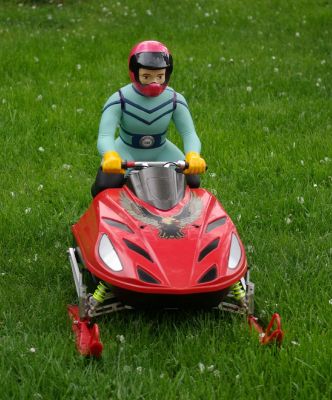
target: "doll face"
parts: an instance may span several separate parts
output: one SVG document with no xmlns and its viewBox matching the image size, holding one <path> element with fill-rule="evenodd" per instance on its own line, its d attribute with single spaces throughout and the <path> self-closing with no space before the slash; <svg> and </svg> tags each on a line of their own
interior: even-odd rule
<svg viewBox="0 0 332 400">
<path fill-rule="evenodd" d="M 139 71 L 139 80 L 141 84 L 149 84 L 156 83 L 161 85 L 165 82 L 166 76 L 166 68 L 154 70 L 144 68 L 140 68 Z"/>
</svg>

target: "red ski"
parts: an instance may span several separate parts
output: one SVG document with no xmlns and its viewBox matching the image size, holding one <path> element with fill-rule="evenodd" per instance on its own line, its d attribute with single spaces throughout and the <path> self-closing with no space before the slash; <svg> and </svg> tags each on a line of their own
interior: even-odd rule
<svg viewBox="0 0 332 400">
<path fill-rule="evenodd" d="M 77 349 L 81 355 L 86 356 L 100 357 L 103 349 L 103 345 L 100 341 L 99 334 L 99 329 L 97 323 L 91 324 L 89 319 L 82 320 L 79 316 L 79 311 L 78 306 L 68 305 L 68 311 L 69 315 L 72 320 L 72 329 L 75 335 Z"/>
<path fill-rule="evenodd" d="M 275 343 L 280 346 L 282 342 L 284 336 L 284 332 L 282 331 L 281 324 L 281 319 L 279 314 L 275 313 L 272 318 L 266 330 L 258 323 L 258 319 L 252 315 L 249 315 L 248 320 L 250 327 L 255 329 L 259 333 L 260 343 L 264 345 L 271 343 Z"/>
</svg>

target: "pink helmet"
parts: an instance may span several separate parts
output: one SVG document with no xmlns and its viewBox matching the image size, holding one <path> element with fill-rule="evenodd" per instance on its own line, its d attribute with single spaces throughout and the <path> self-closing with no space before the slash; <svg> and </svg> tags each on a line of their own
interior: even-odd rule
<svg viewBox="0 0 332 400">
<path fill-rule="evenodd" d="M 158 96 L 166 89 L 173 69 L 173 62 L 171 54 L 165 45 L 157 41 L 150 40 L 141 42 L 134 46 L 130 52 L 128 61 L 129 67 L 129 76 L 136 89 L 142 94 L 146 96 Z M 145 84 L 140 83 L 139 78 L 139 68 L 144 68 L 153 70 L 166 68 L 166 73 L 165 82 L 162 84 L 155 83 Z"/>
</svg>

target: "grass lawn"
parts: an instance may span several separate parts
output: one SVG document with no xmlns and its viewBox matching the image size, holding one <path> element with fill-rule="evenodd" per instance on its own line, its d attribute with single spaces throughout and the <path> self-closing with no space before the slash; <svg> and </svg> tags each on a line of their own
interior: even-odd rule
<svg viewBox="0 0 332 400">
<path fill-rule="evenodd" d="M 0 382 L 2 399 L 248 399 L 332 399 L 332 394 L 332 261 L 332 137 L 331 104 L 332 4 L 325 0 L 244 0 L 184 1 L 102 0 L 26 1 L 0 0 L 0 131 L 1 160 L 0 223 Z M 187 99 L 203 146 L 202 153 L 210 166 L 202 185 L 216 194 L 236 224 L 244 243 L 256 288 L 257 314 L 266 320 L 275 311 L 282 315 L 286 337 L 281 351 L 260 347 L 256 335 L 251 335 L 243 317 L 222 315 L 218 312 L 163 312 L 158 314 L 129 312 L 101 319 L 100 328 L 105 349 L 102 360 L 86 360 L 77 355 L 65 306 L 77 299 L 65 250 L 71 245 L 70 227 L 87 208 L 91 200 L 90 190 L 100 159 L 96 149 L 97 134 L 102 106 L 110 95 L 128 82 L 127 57 L 132 44 L 151 38 L 165 42 L 172 51 L 175 62 L 171 85 Z M 180 146 L 179 138 L 172 126 L 169 137 Z"/>
</svg>

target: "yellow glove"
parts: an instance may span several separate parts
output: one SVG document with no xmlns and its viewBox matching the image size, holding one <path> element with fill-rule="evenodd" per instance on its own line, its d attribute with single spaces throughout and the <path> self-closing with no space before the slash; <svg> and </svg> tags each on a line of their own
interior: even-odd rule
<svg viewBox="0 0 332 400">
<path fill-rule="evenodd" d="M 205 172 L 206 168 L 206 163 L 204 159 L 200 157 L 199 153 L 195 152 L 188 152 L 186 155 L 185 160 L 189 165 L 189 167 L 185 170 L 185 174 L 200 174 Z"/>
<path fill-rule="evenodd" d="M 108 151 L 104 153 L 103 159 L 101 164 L 103 172 L 108 173 L 115 173 L 120 174 L 120 173 L 124 174 L 124 170 L 122 168 L 121 170 L 121 165 L 122 161 L 120 156 L 119 155 L 116 151 Z"/>
</svg>

